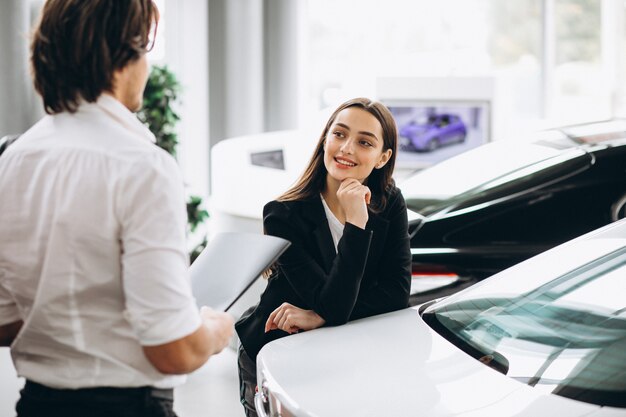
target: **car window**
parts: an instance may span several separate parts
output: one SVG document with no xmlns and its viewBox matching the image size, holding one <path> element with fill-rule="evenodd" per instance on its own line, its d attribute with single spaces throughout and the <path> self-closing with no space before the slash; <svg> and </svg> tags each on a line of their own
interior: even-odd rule
<svg viewBox="0 0 626 417">
<path fill-rule="evenodd" d="M 444 161 L 417 173 L 402 182 L 400 186 L 406 199 L 410 201 L 409 206 L 414 210 L 424 214 L 425 207 L 432 205 L 445 205 L 448 200 L 462 194 L 478 188 L 496 179 L 514 180 L 516 172 L 526 169 L 525 174 L 533 170 L 533 166 L 543 162 L 550 164 L 549 161 L 563 154 L 562 145 L 556 146 L 550 146 L 552 142 L 568 142 L 572 148 L 577 145 L 560 133 L 550 132 L 552 136 L 535 142 L 519 141 L 500 141 L 487 144 Z"/>
<path fill-rule="evenodd" d="M 441 215 L 446 215 L 452 211 L 456 215 L 479 208 L 480 204 L 495 200 L 502 197 L 509 197 L 521 192 L 531 191 L 534 187 L 546 185 L 558 179 L 576 174 L 590 167 L 593 161 L 592 157 L 583 150 L 579 149 L 572 149 L 567 151 L 557 152 L 552 156 L 505 173 L 498 177 L 483 178 L 484 182 L 469 189 L 450 196 L 436 196 L 416 193 L 416 189 L 406 184 L 400 185 L 409 208 L 425 216 L 446 209 Z M 461 178 L 466 174 L 460 173 L 454 177 Z M 424 188 L 420 183 L 420 191 Z M 436 175 L 437 181 L 441 175 Z M 424 180 L 428 178 L 420 178 Z"/>
<path fill-rule="evenodd" d="M 535 165 L 529 169 L 523 169 L 451 199 L 446 200 L 447 206 L 439 208 L 431 218 L 450 217 L 481 209 L 483 214 L 470 221 L 460 223 L 448 231 L 444 238 L 451 245 L 499 245 L 509 246 L 532 245 L 538 250 L 542 248 L 546 249 L 597 228 L 606 223 L 603 216 L 597 215 L 580 216 L 580 213 L 596 213 L 600 210 L 598 201 L 606 201 L 606 195 L 615 195 L 612 187 L 598 185 L 591 182 L 585 182 L 580 178 L 588 178 L 589 174 L 581 174 L 592 165 L 593 160 L 589 154 L 568 154 Z M 490 211 L 489 205 L 499 207 Z M 578 186 L 568 186 L 573 183 Z M 497 202 L 503 203 L 500 207 Z"/>
<path fill-rule="evenodd" d="M 450 300 L 435 304 L 424 312 L 423 317 L 428 324 L 459 347 L 482 362 L 512 378 L 546 392 L 594 404 L 626 408 L 626 300 L 623 295 L 626 272 L 626 247 L 622 247 L 532 288 L 513 294 L 499 290 L 489 291 L 490 282 L 485 282 L 476 294 L 471 290 Z M 537 266 L 538 262 L 526 263 Z"/>
</svg>

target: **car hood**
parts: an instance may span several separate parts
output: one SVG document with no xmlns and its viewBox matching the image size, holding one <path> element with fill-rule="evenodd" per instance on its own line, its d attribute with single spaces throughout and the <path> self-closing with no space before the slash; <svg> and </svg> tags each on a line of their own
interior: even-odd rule
<svg viewBox="0 0 626 417">
<path fill-rule="evenodd" d="M 511 379 L 489 368 L 460 350 L 431 329 L 420 317 L 415 307 L 403 310 L 352 322 L 342 326 L 315 330 L 280 339 L 265 346 L 257 358 L 258 368 L 268 387 L 284 406 L 292 410 L 296 416 L 324 417 L 347 416 L 459 416 L 468 417 L 501 416 L 529 417 L 563 415 L 571 417 L 626 415 L 624 410 L 597 406 L 546 393 Z"/>
</svg>

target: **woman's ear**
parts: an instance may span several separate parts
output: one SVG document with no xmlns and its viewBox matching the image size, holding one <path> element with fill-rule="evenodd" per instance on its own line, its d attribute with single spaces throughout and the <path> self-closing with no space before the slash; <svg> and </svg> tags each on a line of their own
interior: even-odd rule
<svg viewBox="0 0 626 417">
<path fill-rule="evenodd" d="M 378 162 L 375 167 L 376 169 L 380 169 L 385 166 L 385 165 L 389 160 L 390 159 L 393 152 L 390 148 L 388 150 L 382 153 L 380 157 Z"/>
</svg>

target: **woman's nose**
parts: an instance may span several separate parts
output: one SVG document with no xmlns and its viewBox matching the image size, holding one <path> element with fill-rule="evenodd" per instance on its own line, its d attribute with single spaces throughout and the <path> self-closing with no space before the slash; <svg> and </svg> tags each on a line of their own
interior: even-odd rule
<svg viewBox="0 0 626 417">
<path fill-rule="evenodd" d="M 340 149 L 341 151 L 342 152 L 346 154 L 353 154 L 353 149 L 354 143 L 352 139 L 350 138 L 348 138 L 342 145 Z"/>
</svg>

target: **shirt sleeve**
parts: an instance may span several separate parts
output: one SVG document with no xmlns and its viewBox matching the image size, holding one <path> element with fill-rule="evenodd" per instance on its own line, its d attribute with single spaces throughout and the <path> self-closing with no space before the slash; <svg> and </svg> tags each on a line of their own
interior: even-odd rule
<svg viewBox="0 0 626 417">
<path fill-rule="evenodd" d="M 8 290 L 0 283 L 0 326 L 4 325 L 18 321 L 22 319 L 19 313 L 18 308 L 12 296 Z"/>
<path fill-rule="evenodd" d="M 188 256 L 186 252 L 186 212 L 183 183 L 178 167 L 173 158 L 163 152 L 158 152 L 144 157 L 133 165 L 120 188 L 119 213 L 121 226 L 122 262 L 122 277 L 126 303 L 126 316 L 143 346 L 159 345 L 179 339 L 194 332 L 202 324 L 191 290 L 188 271 Z"/>
</svg>

